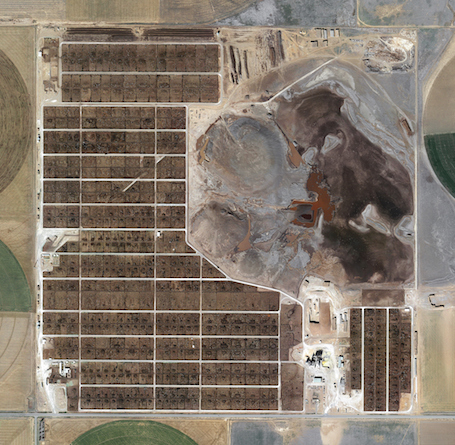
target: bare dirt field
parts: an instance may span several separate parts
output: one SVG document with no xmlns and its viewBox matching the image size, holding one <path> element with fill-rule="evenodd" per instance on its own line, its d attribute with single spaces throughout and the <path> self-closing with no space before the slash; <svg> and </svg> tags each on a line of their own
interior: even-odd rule
<svg viewBox="0 0 455 445">
<path fill-rule="evenodd" d="M 9 17 L 28 18 L 50 20 L 60 20 L 64 18 L 64 14 L 65 0 L 23 0 L 19 1 L 13 0 L 7 0 L 2 3 L 2 15 Z"/>
<path fill-rule="evenodd" d="M 455 421 L 451 420 L 441 421 L 426 421 L 424 420 L 419 422 L 419 445 L 449 445 L 453 444 L 453 439 L 455 432 Z"/>
<path fill-rule="evenodd" d="M 103 0 L 98 0 L 90 2 L 83 0 L 70 0 L 66 2 L 66 17 L 70 20 L 82 20 L 99 21 L 103 20 L 116 21 L 140 21 L 147 17 L 147 21 L 155 22 L 159 20 L 160 4 L 159 0 L 142 0 L 131 2 L 120 0 L 109 1 Z"/>
<path fill-rule="evenodd" d="M 338 445 L 354 444 L 358 445 L 387 444 L 413 445 L 417 443 L 415 422 L 407 420 L 357 420 L 353 421 L 341 418 L 337 419 L 324 418 L 311 420 L 305 419 L 278 419 L 274 418 L 266 420 L 231 420 L 231 445 L 258 444 L 277 445 L 290 444 L 294 445 L 301 444 Z M 445 445 L 445 441 L 440 444 Z"/>
<path fill-rule="evenodd" d="M 4 52 L 0 52 L 0 83 L 2 92 L 0 99 L 3 109 L 1 126 L 4 136 L 0 143 L 0 153 L 2 168 L 2 175 L 0 179 L 0 191 L 2 192 L 6 189 L 17 174 L 26 158 L 26 153 L 30 147 L 31 131 L 31 98 L 23 79 L 18 70 Z"/>
<path fill-rule="evenodd" d="M 453 352 L 455 347 L 455 332 L 453 328 L 455 320 L 455 309 L 444 309 L 444 311 L 436 310 L 421 310 L 418 315 L 419 349 L 418 361 L 419 391 L 420 409 L 424 412 L 455 412 L 455 373 L 454 369 L 455 361 Z"/>
<path fill-rule="evenodd" d="M 321 302 L 319 306 L 319 323 L 308 323 L 309 329 L 311 335 L 316 337 L 330 335 L 331 333 L 331 313 L 330 304 Z"/>
<path fill-rule="evenodd" d="M 403 306 L 405 303 L 405 294 L 403 289 L 362 289 L 362 306 Z"/>
<path fill-rule="evenodd" d="M 0 27 L 0 50 L 4 52 L 11 60 L 16 67 L 23 78 L 25 83 L 31 94 L 33 93 L 35 86 L 35 66 L 34 62 L 35 56 L 35 29 L 32 27 L 19 26 L 15 27 Z M 34 3 L 39 5 L 39 1 Z M 20 2 L 14 2 L 16 5 Z M 1 6 L 4 7 L 4 2 Z"/>
<path fill-rule="evenodd" d="M 453 131 L 453 112 L 455 103 L 452 95 L 448 95 L 446 91 L 452 91 L 455 87 L 453 72 L 455 68 L 455 61 L 454 57 L 455 51 L 455 41 L 453 40 L 448 44 L 445 52 L 440 61 L 434 69 L 425 86 L 423 93 L 423 98 L 425 102 L 424 109 L 423 128 L 424 134 L 448 133 Z"/>
<path fill-rule="evenodd" d="M 34 442 L 34 429 L 33 418 L 17 418 L 13 419 L 4 419 L 0 420 L 0 445 L 29 445 Z"/>
<path fill-rule="evenodd" d="M 89 2 L 85 0 L 6 0 L 1 4 L 2 16 L 17 18 L 31 18 L 41 20 L 61 20 L 98 22 L 103 21 L 123 23 L 140 22 L 171 24 L 182 24 L 211 23 L 242 11 L 254 2 L 250 0 L 213 1 L 208 0 L 168 0 L 164 2 L 159 0 L 137 0 L 133 2 L 129 0 L 93 0 Z"/>
<path fill-rule="evenodd" d="M 34 284 L 33 271 L 34 258 L 31 254 L 34 250 L 34 238 L 36 218 L 34 208 L 34 161 L 32 149 L 33 144 L 31 134 L 32 129 L 31 120 L 33 113 L 33 106 L 30 102 L 32 109 L 28 110 L 28 118 L 23 114 L 20 125 L 27 129 L 23 134 L 28 134 L 27 144 L 22 146 L 21 155 L 11 165 L 8 175 L 4 170 L 6 164 L 2 164 L 1 175 L 11 176 L 8 186 L 0 192 L 0 207 L 2 211 L 0 217 L 0 239 L 6 243 L 23 268 L 30 286 Z M 34 29 L 30 27 L 18 27 L 16 28 L 0 28 L 0 48 L 16 67 L 19 75 L 21 76 L 31 98 L 35 91 L 34 82 Z M 23 132 L 6 121 L 2 124 L 11 130 Z M 19 147 L 14 145 L 15 150 Z"/>
<path fill-rule="evenodd" d="M 28 407 L 28 398 L 32 393 L 33 388 L 32 383 L 32 331 L 33 316 L 29 314 L 11 313 L 0 313 L 0 410 L 17 411 L 25 411 Z"/>
<path fill-rule="evenodd" d="M 164 2 L 157 0 L 138 0 L 133 2 L 129 0 L 97 0 L 89 2 L 85 0 L 66 0 L 66 20 L 95 21 L 112 21 L 124 23 L 137 21 L 142 22 L 169 23 L 175 24 L 208 23 L 216 21 L 239 12 L 251 4 L 253 0 L 237 0 L 213 2 L 209 0 L 168 0 Z"/>
</svg>

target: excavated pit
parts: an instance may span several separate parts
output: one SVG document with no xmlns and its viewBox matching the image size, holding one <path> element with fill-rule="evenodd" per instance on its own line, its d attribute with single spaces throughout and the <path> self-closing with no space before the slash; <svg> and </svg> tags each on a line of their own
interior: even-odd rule
<svg viewBox="0 0 455 445">
<path fill-rule="evenodd" d="M 198 140 L 195 148 L 199 160 L 198 173 L 206 187 L 195 211 L 190 219 L 190 241 L 231 277 L 276 287 L 296 295 L 301 281 L 306 275 L 315 275 L 343 286 L 383 283 L 404 284 L 413 279 L 413 247 L 395 235 L 397 229 L 405 218 L 413 215 L 414 207 L 411 173 L 394 153 L 371 140 L 354 124 L 346 111 L 345 102 L 353 100 L 328 82 L 323 82 L 315 87 L 277 97 L 266 114 L 260 105 L 251 108 L 246 116 L 232 112 L 220 116 Z"/>
</svg>

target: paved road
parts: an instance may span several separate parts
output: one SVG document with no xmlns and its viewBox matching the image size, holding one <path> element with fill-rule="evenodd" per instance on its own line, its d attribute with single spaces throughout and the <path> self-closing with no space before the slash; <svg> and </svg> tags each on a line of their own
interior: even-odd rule
<svg viewBox="0 0 455 445">
<path fill-rule="evenodd" d="M 246 420 L 255 420 L 260 421 L 265 419 L 269 420 L 271 419 L 284 420 L 297 418 L 307 420 L 321 419 L 364 420 L 399 420 L 403 419 L 410 420 L 455 420 L 455 414 L 404 415 L 400 414 L 365 414 L 357 415 L 323 414 L 319 415 L 311 414 L 302 414 L 300 413 L 283 415 L 275 413 L 233 413 L 225 412 L 204 414 L 190 413 L 155 413 L 140 412 L 134 413 L 124 413 L 112 411 L 113 412 L 81 413 L 40 413 L 0 412 L 0 419 L 5 418 L 31 417 L 36 418 L 82 418 L 86 417 L 95 418 L 118 418 L 122 417 L 129 418 L 133 417 L 142 418 L 184 418 L 199 419 L 216 418 Z"/>
</svg>

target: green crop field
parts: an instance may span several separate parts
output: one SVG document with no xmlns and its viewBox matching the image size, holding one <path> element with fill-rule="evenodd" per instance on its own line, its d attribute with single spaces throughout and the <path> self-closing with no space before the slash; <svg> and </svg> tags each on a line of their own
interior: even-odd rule
<svg viewBox="0 0 455 445">
<path fill-rule="evenodd" d="M 28 312 L 31 308 L 31 297 L 29 287 L 25 275 L 21 266 L 8 247 L 4 243 L 0 241 L 0 311 L 5 311 Z"/>
<path fill-rule="evenodd" d="M 72 442 L 72 445 L 137 445 L 198 445 L 193 440 L 181 432 L 167 425 L 152 421 L 131 421 L 125 420 L 112 422 L 96 427 L 79 436 L 76 440 Z"/>
<path fill-rule="evenodd" d="M 427 135 L 424 137 L 425 145 L 430 162 L 435 173 L 443 185 L 447 188 L 451 195 L 455 197 L 455 133 L 443 134 Z"/>
</svg>

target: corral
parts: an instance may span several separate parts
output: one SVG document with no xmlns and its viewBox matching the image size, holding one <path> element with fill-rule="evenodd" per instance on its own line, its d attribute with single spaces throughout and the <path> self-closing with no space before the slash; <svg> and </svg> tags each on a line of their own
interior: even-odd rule
<svg viewBox="0 0 455 445">
<path fill-rule="evenodd" d="M 140 45 L 128 44 L 66 44 L 62 45 L 62 72 L 135 72 L 216 72 L 220 71 L 219 56 L 219 46 L 211 44 L 204 45 L 168 44 L 144 44 Z"/>
<path fill-rule="evenodd" d="M 283 410 L 290 411 L 303 411 L 304 387 L 304 371 L 303 367 L 295 363 L 283 363 L 281 367 L 281 397 Z"/>
<path fill-rule="evenodd" d="M 282 304 L 280 318 L 280 359 L 283 361 L 289 361 L 289 352 L 292 347 L 302 343 L 302 306 L 295 303 L 287 304 Z"/>
<path fill-rule="evenodd" d="M 364 411 L 386 411 L 386 381 L 387 377 L 386 372 L 386 333 L 387 329 L 386 322 L 386 310 L 382 309 L 365 309 L 364 314 Z"/>
<path fill-rule="evenodd" d="M 68 392 L 68 411 L 105 409 L 188 410 L 279 410 L 279 351 L 287 359 L 289 349 L 301 341 L 301 308 L 299 304 L 280 306 L 280 293 L 230 281 L 215 267 L 195 252 L 185 241 L 187 110 L 173 102 L 200 102 L 199 87 L 183 88 L 183 97 L 172 95 L 182 87 L 171 81 L 170 106 L 156 105 L 159 96 L 134 96 L 141 104 L 98 106 L 80 103 L 63 106 L 58 104 L 44 107 L 43 227 L 49 232 L 46 256 L 57 255 L 57 263 L 43 272 L 43 360 L 77 360 L 78 385 Z M 62 69 L 71 72 L 71 92 L 75 90 L 74 76 L 112 76 L 106 95 L 99 96 L 102 102 L 109 102 L 115 89 L 112 80 L 132 71 L 169 73 L 170 79 L 193 80 L 192 72 L 208 72 L 202 84 L 212 95 L 214 103 L 219 100 L 219 46 L 212 44 L 179 45 L 78 43 L 63 45 Z M 52 229 L 77 229 L 77 233 L 53 246 Z M 284 405 L 283 410 L 300 409 L 303 390 L 295 403 Z M 66 82 L 64 74 L 62 100 L 67 101 Z M 140 84 L 132 82 L 131 92 L 141 92 Z M 279 335 L 281 328 L 284 340 L 280 346 Z M 123 96 L 114 102 L 130 101 Z M 160 78 L 160 73 L 146 78 Z M 146 74 L 136 74 L 137 80 Z M 73 74 L 94 72 L 102 74 Z"/>
<path fill-rule="evenodd" d="M 411 329 L 412 317 L 410 308 L 398 309 L 399 308 L 379 309 L 368 308 L 362 309 L 350 309 L 350 390 L 363 390 L 364 404 L 363 411 L 403 411 L 405 404 L 404 400 L 411 391 Z"/>
<path fill-rule="evenodd" d="M 362 386 L 362 340 L 362 309 L 350 309 L 350 352 L 351 358 L 350 381 L 351 389 L 360 390 Z"/>
<path fill-rule="evenodd" d="M 220 63 L 219 45 L 211 44 L 190 45 L 180 44 L 173 45 L 165 44 L 81 44 L 74 43 L 62 45 L 62 102 L 172 102 L 191 102 L 211 103 L 219 101 L 219 77 Z"/>
</svg>

